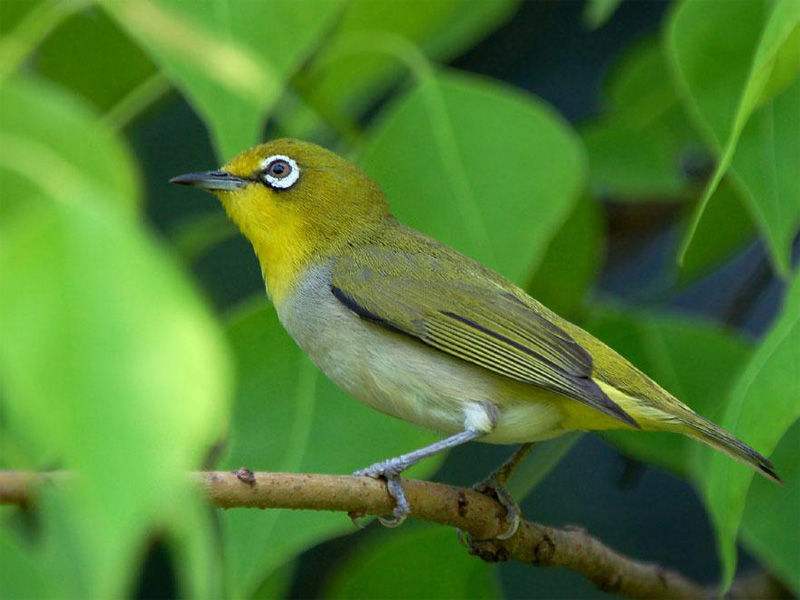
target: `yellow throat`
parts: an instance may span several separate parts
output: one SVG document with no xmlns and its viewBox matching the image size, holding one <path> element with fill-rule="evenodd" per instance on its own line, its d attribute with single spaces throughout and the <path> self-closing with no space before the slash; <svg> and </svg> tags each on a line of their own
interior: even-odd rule
<svg viewBox="0 0 800 600">
<path fill-rule="evenodd" d="M 382 191 L 356 166 L 329 151 L 314 144 L 291 139 L 278 139 L 242 152 L 223 167 L 223 172 L 241 180 L 243 184 L 233 189 L 213 190 L 221 201 L 226 211 L 252 245 L 259 261 L 268 292 L 276 306 L 281 304 L 297 279 L 311 263 L 331 255 L 342 245 L 368 235 L 383 224 L 390 212 Z"/>
</svg>

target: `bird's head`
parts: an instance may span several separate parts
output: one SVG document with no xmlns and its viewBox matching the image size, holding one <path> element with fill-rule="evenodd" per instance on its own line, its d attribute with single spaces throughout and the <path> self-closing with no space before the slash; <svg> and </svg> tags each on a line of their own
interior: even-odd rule
<svg viewBox="0 0 800 600">
<path fill-rule="evenodd" d="M 292 139 L 278 139 L 254 147 L 239 154 L 219 170 L 181 175 L 172 179 L 172 183 L 190 185 L 210 191 L 219 198 L 228 214 L 254 247 L 270 292 L 274 300 L 291 286 L 297 276 L 312 260 L 334 254 L 342 245 L 367 235 L 382 224 L 388 214 L 388 207 L 381 189 L 355 165 L 334 153 L 314 144 Z"/>
</svg>

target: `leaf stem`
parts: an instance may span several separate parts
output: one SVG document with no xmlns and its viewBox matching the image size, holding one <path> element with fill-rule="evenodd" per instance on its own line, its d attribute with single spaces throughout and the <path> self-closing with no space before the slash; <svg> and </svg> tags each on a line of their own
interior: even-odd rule
<svg viewBox="0 0 800 600">
<path fill-rule="evenodd" d="M 160 72 L 156 72 L 134 88 L 106 113 L 102 119 L 105 125 L 115 130 L 120 130 L 124 128 L 149 106 L 165 95 L 171 88 L 169 80 Z"/>
</svg>

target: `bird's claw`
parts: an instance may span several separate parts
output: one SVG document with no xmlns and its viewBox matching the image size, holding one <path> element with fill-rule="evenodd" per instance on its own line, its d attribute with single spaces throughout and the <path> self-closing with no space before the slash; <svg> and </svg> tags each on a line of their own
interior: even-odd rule
<svg viewBox="0 0 800 600">
<path fill-rule="evenodd" d="M 377 479 L 385 479 L 388 492 L 395 502 L 391 517 L 377 517 L 382 525 L 392 528 L 397 527 L 403 523 L 411 511 L 410 505 L 403 489 L 400 476 L 400 471 L 395 468 L 389 461 L 381 463 L 377 463 L 366 468 L 354 472 L 352 476 L 362 476 Z"/>
<path fill-rule="evenodd" d="M 491 498 L 497 501 L 505 508 L 506 512 L 505 518 L 507 525 L 506 529 L 495 537 L 495 539 L 502 540 L 506 540 L 512 537 L 518 530 L 521 520 L 521 512 L 519 506 L 505 487 L 501 484 L 492 475 L 489 478 L 472 486 L 474 490 Z M 459 540 L 466 545 L 471 546 L 472 542 L 469 535 L 459 530 Z"/>
<path fill-rule="evenodd" d="M 392 518 L 379 517 L 380 524 L 392 528 L 397 527 L 403 523 L 411 511 L 407 498 L 403 489 L 399 475 L 395 474 L 386 476 L 387 488 L 389 493 L 395 501 L 395 506 L 392 512 Z"/>
<path fill-rule="evenodd" d="M 399 476 L 400 471 L 393 467 L 393 466 L 388 460 L 383 462 L 379 462 L 362 469 L 353 472 L 352 475 L 358 477 L 368 477 L 376 479 L 386 479 Z"/>
</svg>

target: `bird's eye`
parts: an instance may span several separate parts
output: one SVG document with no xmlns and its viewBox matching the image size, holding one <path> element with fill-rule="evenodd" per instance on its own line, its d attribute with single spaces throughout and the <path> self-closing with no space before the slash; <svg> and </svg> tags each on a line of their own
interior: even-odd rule
<svg viewBox="0 0 800 600">
<path fill-rule="evenodd" d="M 268 170 L 270 175 L 275 177 L 282 178 L 287 175 L 288 175 L 291 170 L 291 166 L 286 162 L 281 160 L 277 160 L 270 164 Z"/>
<path fill-rule="evenodd" d="M 299 167 L 294 160 L 286 156 L 278 155 L 267 158 L 262 162 L 261 177 L 264 182 L 274 189 L 288 189 L 296 183 L 299 177 L 300 171 Z"/>
</svg>

